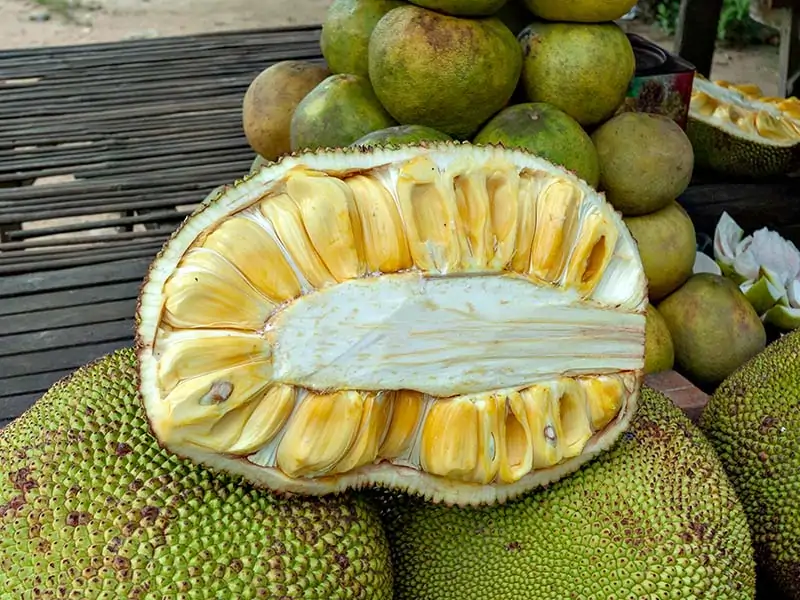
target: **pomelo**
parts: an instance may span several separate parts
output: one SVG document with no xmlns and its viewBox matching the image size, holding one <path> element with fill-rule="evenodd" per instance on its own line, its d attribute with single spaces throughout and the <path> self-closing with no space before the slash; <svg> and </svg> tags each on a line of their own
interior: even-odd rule
<svg viewBox="0 0 800 600">
<path fill-rule="evenodd" d="M 333 148 L 346 146 L 370 132 L 392 126 L 396 124 L 380 103 L 366 78 L 357 75 L 345 74 L 335 74 L 327 78 L 311 91 L 298 105 L 291 122 L 291 143 L 293 151 L 323 147 Z"/>
<path fill-rule="evenodd" d="M 502 110 L 489 121 L 473 139 L 474 143 L 483 144 L 501 144 L 506 147 L 523 149 L 562 166 L 575 173 L 593 187 L 597 187 L 599 179 L 599 166 L 597 153 L 590 137 L 576 121 L 564 112 L 546 103 L 525 103 L 510 106 Z"/>
<path fill-rule="evenodd" d="M 600 186 L 613 206 L 625 215 L 641 215 L 659 210 L 680 196 L 689 185 L 693 173 L 694 159 L 692 144 L 680 126 L 671 119 L 661 115 L 633 112 L 626 112 L 612 118 L 593 132 L 592 137 L 599 158 L 600 170 Z"/>
<path fill-rule="evenodd" d="M 524 0 L 530 11 L 540 18 L 552 21 L 595 23 L 613 21 L 625 15 L 636 4 L 638 0 Z"/>
<path fill-rule="evenodd" d="M 622 29 L 614 23 L 593 24 L 533 22 L 518 35 L 524 56 L 521 78 L 529 101 L 549 103 L 564 111 L 584 126 L 593 126 L 611 117 L 624 99 L 635 72 L 635 58 L 631 43 Z"/>
<path fill-rule="evenodd" d="M 288 60 L 279 62 L 262 71 L 251 83 L 244 96 L 242 110 L 244 133 L 252 149 L 266 160 L 274 160 L 291 151 L 290 134 L 291 119 L 297 106 L 305 96 L 330 74 L 327 68 L 307 61 Z"/>
<path fill-rule="evenodd" d="M 375 26 L 369 44 L 369 74 L 376 96 L 399 124 L 427 126 L 459 139 L 469 139 L 487 119 L 503 108 L 511 97 L 519 80 L 522 60 L 521 50 L 513 34 L 499 19 L 493 17 L 468 19 L 450 16 L 412 5 L 390 10 Z"/>
<path fill-rule="evenodd" d="M 648 282 L 648 293 L 651 302 L 660 300 L 682 285 L 693 273 L 697 245 L 694 225 L 685 210 L 676 202 L 672 202 L 660 210 L 646 215 L 623 218 L 637 243 L 639 252 Z"/>
<path fill-rule="evenodd" d="M 355 141 L 352 145 L 365 146 L 392 145 L 414 143 L 428 141 L 452 141 L 451 137 L 443 133 L 429 127 L 414 125 L 399 125 L 371 132 Z"/>
<path fill-rule="evenodd" d="M 376 24 L 389 10 L 407 4 L 400 0 L 333 0 L 328 9 L 321 29 L 320 46 L 324 58 L 332 73 L 348 73 L 368 78 L 368 46 L 370 36 Z"/>
</svg>

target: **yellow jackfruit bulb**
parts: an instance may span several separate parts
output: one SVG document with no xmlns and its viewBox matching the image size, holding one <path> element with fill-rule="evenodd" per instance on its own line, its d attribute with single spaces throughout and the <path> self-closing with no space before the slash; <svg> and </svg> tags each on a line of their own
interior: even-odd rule
<svg viewBox="0 0 800 600">
<path fill-rule="evenodd" d="M 567 475 L 611 446 L 631 421 L 644 364 L 646 280 L 637 247 L 626 225 L 604 196 L 566 170 L 524 151 L 454 142 L 431 142 L 388 149 L 364 147 L 300 152 L 263 166 L 232 186 L 224 186 L 175 232 L 151 267 L 139 299 L 136 330 L 141 396 L 151 428 L 163 448 L 277 491 L 320 496 L 370 486 L 399 489 L 430 499 L 460 505 L 500 502 Z M 620 387 L 616 396 L 598 383 L 598 392 L 585 382 L 632 375 L 632 384 Z"/>
</svg>

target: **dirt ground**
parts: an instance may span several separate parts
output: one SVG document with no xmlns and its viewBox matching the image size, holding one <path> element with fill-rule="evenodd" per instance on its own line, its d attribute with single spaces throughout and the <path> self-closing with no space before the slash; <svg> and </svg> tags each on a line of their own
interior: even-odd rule
<svg viewBox="0 0 800 600">
<path fill-rule="evenodd" d="M 0 0 L 0 48 L 10 48 L 112 41 L 134 38 L 152 37 L 297 24 L 320 23 L 330 0 Z M 759 84 L 768 95 L 777 91 L 777 48 L 770 46 L 758 46 L 742 50 L 718 48 L 711 77 Z M 654 40 L 667 49 L 672 49 L 672 40 L 650 27 L 634 22 L 629 28 Z"/>
</svg>

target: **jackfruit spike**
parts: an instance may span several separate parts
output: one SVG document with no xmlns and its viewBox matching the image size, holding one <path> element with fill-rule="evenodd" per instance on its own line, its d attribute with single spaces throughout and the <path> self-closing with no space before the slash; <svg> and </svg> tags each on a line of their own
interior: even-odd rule
<svg viewBox="0 0 800 600">
<path fill-rule="evenodd" d="M 217 252 L 229 260 L 258 289 L 266 296 L 278 304 L 297 297 L 301 292 L 300 284 L 295 273 L 286 260 L 279 246 L 269 233 L 252 219 L 239 216 L 225 221 L 206 237 L 203 243 L 204 248 Z"/>
<path fill-rule="evenodd" d="M 530 268 L 532 247 L 536 225 L 536 202 L 539 195 L 549 177 L 546 173 L 525 170 L 520 176 L 519 181 L 517 204 L 518 208 L 517 231 L 515 239 L 515 248 L 511 263 L 512 270 L 521 274 L 529 274 Z"/>
<path fill-rule="evenodd" d="M 300 402 L 294 414 L 285 427 L 285 433 L 279 444 L 277 452 L 277 467 L 290 477 L 306 477 L 326 474 L 338 462 L 345 456 L 355 440 L 359 430 L 364 402 L 360 393 L 355 391 L 342 391 L 329 394 L 308 393 Z"/>
<path fill-rule="evenodd" d="M 567 260 L 567 255 L 574 242 L 578 227 L 578 212 L 582 194 L 579 188 L 568 181 L 557 179 L 545 188 L 537 201 L 536 231 L 534 235 L 531 259 L 531 274 L 544 281 L 554 283 L 560 278 Z"/>
<path fill-rule="evenodd" d="M 197 248 L 189 251 L 164 285 L 164 322 L 175 328 L 223 328 L 256 331 L 263 327 L 276 305 L 253 287 L 235 267 L 216 251 Z"/>
<path fill-rule="evenodd" d="M 364 256 L 368 273 L 392 273 L 411 268 L 413 264 L 401 217 L 396 204 L 390 193 L 381 182 L 372 177 L 359 175 L 347 178 L 345 182 L 352 192 L 362 228 Z"/>
<path fill-rule="evenodd" d="M 512 260 L 516 247 L 516 240 L 519 216 L 519 177 L 516 170 L 506 168 L 502 170 L 497 169 L 487 178 L 487 185 L 491 214 L 492 229 L 494 240 L 494 255 L 490 263 L 490 267 L 495 270 L 504 269 Z"/>
<path fill-rule="evenodd" d="M 169 419 L 153 422 L 153 426 L 162 440 L 189 439 L 192 443 L 224 452 L 233 439 L 223 439 L 212 434 L 211 430 L 221 418 L 231 411 L 257 400 L 263 390 L 268 386 L 273 374 L 270 363 L 256 362 L 220 369 L 182 381 L 168 394 L 164 397 L 163 402 L 168 405 Z"/>
<path fill-rule="evenodd" d="M 478 465 L 478 447 L 479 431 L 478 412 L 473 402 L 463 396 L 445 400 L 438 400 L 431 406 L 422 428 L 420 448 L 420 467 L 426 472 L 452 479 L 467 480 Z"/>
<path fill-rule="evenodd" d="M 329 473 L 345 473 L 367 464 L 373 463 L 378 456 L 378 448 L 387 427 L 391 405 L 391 398 L 387 398 L 387 394 L 380 392 L 364 393 L 364 406 L 356 438 L 352 446 L 342 459 L 334 467 Z"/>
<path fill-rule="evenodd" d="M 565 280 L 565 285 L 576 288 L 579 294 L 583 297 L 590 295 L 593 291 L 602 277 L 613 255 L 619 235 L 618 230 L 605 218 L 601 212 L 593 210 L 582 218 L 577 242 L 569 259 Z"/>
<path fill-rule="evenodd" d="M 237 365 L 252 362 L 268 362 L 271 357 L 271 350 L 267 342 L 259 335 L 232 331 L 214 330 L 184 330 L 162 334 L 157 341 L 157 348 L 161 355 L 158 365 L 159 384 L 162 394 L 168 394 L 180 381 Z"/>
<path fill-rule="evenodd" d="M 501 446 L 500 461 L 498 467 L 497 480 L 502 483 L 512 483 L 517 481 L 533 469 L 533 445 L 532 434 L 528 421 L 524 402 L 519 392 L 514 392 L 508 395 L 504 427 L 504 442 Z"/>
<path fill-rule="evenodd" d="M 622 405 L 623 397 L 626 392 L 624 384 L 620 378 L 607 375 L 602 375 L 594 377 L 579 378 L 578 383 L 583 388 L 587 401 L 592 429 L 596 432 L 601 430 L 605 427 L 618 415 Z"/>
<path fill-rule="evenodd" d="M 586 444 L 593 434 L 591 426 L 586 396 L 583 389 L 575 379 L 563 378 L 559 382 L 559 412 L 562 434 L 561 443 L 562 455 L 565 460 L 581 454 Z"/>
<path fill-rule="evenodd" d="M 321 288 L 338 283 L 328 270 L 317 253 L 304 226 L 300 210 L 294 201 L 285 193 L 279 194 L 262 201 L 259 208 L 262 215 L 270 222 L 283 246 L 287 249 L 292 266 L 300 272 L 310 285 L 316 288 Z"/>
<path fill-rule="evenodd" d="M 471 400 L 476 409 L 477 415 L 477 437 L 475 438 L 477 463 L 476 467 L 467 479 L 473 483 L 488 484 L 494 480 L 499 469 L 501 452 L 500 448 L 503 444 L 505 439 L 505 428 L 506 396 L 492 394 L 475 397 Z M 449 435 L 459 435 L 458 431 L 450 431 Z"/>
<path fill-rule="evenodd" d="M 493 239 L 489 194 L 485 175 L 481 172 L 472 172 L 460 175 L 454 178 L 454 187 L 459 216 L 464 227 L 464 233 L 461 250 L 465 267 L 480 270 L 486 269 L 494 254 Z"/>
<path fill-rule="evenodd" d="M 561 445 L 562 433 L 557 399 L 552 392 L 551 387 L 546 385 L 537 385 L 525 389 L 519 392 L 525 407 L 526 415 L 532 438 L 533 469 L 542 469 L 550 467 L 560 462 L 563 457 Z"/>
<path fill-rule="evenodd" d="M 321 258 L 328 270 L 339 282 L 363 276 L 366 270 L 362 229 L 354 199 L 349 187 L 339 179 L 325 174 L 312 172 L 289 173 L 286 183 L 286 191 L 299 207 L 306 231 L 317 253 Z"/>
<path fill-rule="evenodd" d="M 289 385 L 277 384 L 265 390 L 259 399 L 253 401 L 254 409 L 239 425 L 238 435 L 235 442 L 232 442 L 226 451 L 236 455 L 247 455 L 257 451 L 272 440 L 284 427 L 293 410 L 297 395 L 297 388 Z"/>
<path fill-rule="evenodd" d="M 424 271 L 444 274 L 460 270 L 461 260 L 460 239 L 463 234 L 456 204 L 454 189 L 448 177 L 444 176 L 430 158 L 424 156 L 410 160 L 399 169 L 397 185 L 397 197 L 403 219 L 406 225 L 409 247 L 415 266 Z"/>
<path fill-rule="evenodd" d="M 424 408 L 424 397 L 422 393 L 409 390 L 400 390 L 387 396 L 387 401 L 391 401 L 391 413 L 386 433 L 378 451 L 379 456 L 384 459 L 391 460 L 405 453 L 413 443 L 417 433 Z"/>
</svg>

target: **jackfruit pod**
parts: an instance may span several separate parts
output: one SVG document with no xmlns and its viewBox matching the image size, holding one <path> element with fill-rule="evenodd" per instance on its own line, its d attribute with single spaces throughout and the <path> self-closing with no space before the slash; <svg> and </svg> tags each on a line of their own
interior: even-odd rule
<svg viewBox="0 0 800 600">
<path fill-rule="evenodd" d="M 300 153 L 269 164 L 219 192 L 181 226 L 154 261 L 141 292 L 137 318 L 140 390 L 151 428 L 164 447 L 191 460 L 237 474 L 278 491 L 319 495 L 376 484 L 457 505 L 499 502 L 565 476 L 613 444 L 634 415 L 644 361 L 646 282 L 635 241 L 606 198 L 563 169 L 522 151 L 449 142 L 364 151 L 360 148 Z"/>
</svg>

